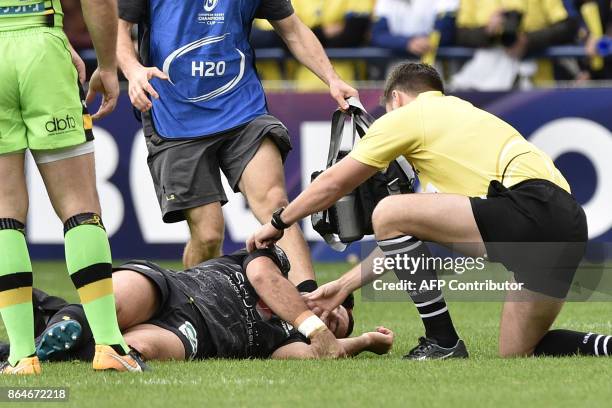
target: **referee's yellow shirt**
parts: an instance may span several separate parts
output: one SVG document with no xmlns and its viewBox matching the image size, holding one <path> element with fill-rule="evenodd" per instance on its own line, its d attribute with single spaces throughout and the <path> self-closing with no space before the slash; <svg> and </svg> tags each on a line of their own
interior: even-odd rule
<svg viewBox="0 0 612 408">
<path fill-rule="evenodd" d="M 508 187 L 528 179 L 545 179 L 570 192 L 568 183 L 547 155 L 522 137 L 520 133 L 506 122 L 460 98 L 444 95 L 439 91 L 423 92 L 412 102 L 383 116 L 373 124 L 365 136 L 357 144 L 350 155 L 357 161 L 381 170 L 386 168 L 391 161 L 402 155 L 411 163 L 417 173 L 424 192 L 437 192 L 458 194 L 466 196 L 485 196 L 491 180 L 498 180 Z"/>
</svg>

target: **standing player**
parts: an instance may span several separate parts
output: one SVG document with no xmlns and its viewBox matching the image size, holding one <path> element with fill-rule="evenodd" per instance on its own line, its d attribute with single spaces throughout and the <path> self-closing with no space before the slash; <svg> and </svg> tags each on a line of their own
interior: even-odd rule
<svg viewBox="0 0 612 408">
<path fill-rule="evenodd" d="M 562 355 L 579 350 L 584 354 L 607 355 L 608 337 L 570 331 L 549 330 L 562 307 L 578 265 L 582 258 L 587 238 L 586 214 L 570 193 L 569 185 L 549 157 L 523 138 L 518 131 L 500 119 L 458 98 L 444 95 L 442 82 L 437 72 L 427 64 L 408 64 L 399 65 L 388 78 L 384 93 L 387 114 L 374 123 L 349 156 L 322 174 L 289 206 L 274 213 L 271 224 L 267 224 L 249 240 L 248 249 L 265 247 L 279 238 L 282 229 L 310 214 L 328 207 L 402 154 L 412 163 L 426 193 L 390 196 L 380 202 L 373 213 L 374 229 L 379 248 L 388 258 L 427 257 L 429 253 L 421 240 L 443 243 L 470 244 L 470 252 L 503 263 L 526 289 L 509 293 L 503 309 L 500 329 L 499 352 L 501 356 L 546 355 Z M 456 335 L 441 292 L 431 290 L 411 293 L 429 334 L 406 357 L 418 360 L 467 356 L 465 348 Z M 311 296 L 324 299 L 319 306 L 326 309 L 344 285 L 336 283 Z M 341 281 L 354 289 L 372 276 L 366 267 L 363 278 L 358 270 Z M 427 279 L 436 279 L 434 271 L 419 275 Z"/>
<path fill-rule="evenodd" d="M 270 217 L 273 210 L 287 203 L 282 162 L 291 148 L 287 129 L 275 118 L 268 114 L 264 91 L 254 67 L 255 56 L 248 39 L 255 17 L 268 19 L 296 58 L 314 72 L 329 86 L 331 95 L 344 108 L 349 107 L 344 98 L 358 95 L 356 91 L 338 77 L 316 37 L 295 15 L 290 0 L 257 0 L 240 2 L 225 0 L 188 1 L 119 0 L 119 64 L 129 83 L 129 93 L 133 105 L 141 111 L 149 155 L 148 162 L 165 223 L 187 220 L 191 233 L 191 238 L 185 249 L 183 261 L 186 268 L 220 255 L 224 230 L 222 206 L 227 200 L 221 183 L 220 170 L 224 172 L 232 188 L 244 194 L 253 213 L 262 222 Z M 314 278 L 308 249 L 298 226 L 292 226 L 280 243 L 294 266 L 290 279 L 295 283 Z M 140 40 L 140 62 L 136 56 L 130 34 L 133 24 L 139 24 Z"/>
<path fill-rule="evenodd" d="M 42 371 L 35 353 L 32 305 L 32 270 L 24 232 L 28 206 L 28 197 L 24 172 L 25 150 L 30 150 L 41 174 L 55 211 L 64 224 L 66 261 L 71 278 L 78 291 L 97 344 L 93 366 L 95 370 L 114 369 L 121 371 L 142 371 L 140 360 L 132 355 L 122 336 L 117 323 L 111 276 L 111 255 L 107 236 L 102 223 L 95 181 L 92 126 L 92 119 L 99 118 L 113 111 L 119 91 L 116 69 L 116 4 L 114 0 L 83 0 L 84 15 L 98 55 L 99 67 L 91 79 L 88 100 L 92 99 L 97 91 L 105 95 L 100 109 L 92 118 L 87 112 L 78 80 L 84 80 L 84 64 L 71 47 L 62 30 L 63 14 L 59 0 L 0 0 L 0 77 L 2 84 L 0 95 L 0 173 L 3 179 L 0 185 L 0 310 L 11 344 L 11 353 L 7 363 L 0 364 L 0 374 L 37 374 Z"/>
</svg>

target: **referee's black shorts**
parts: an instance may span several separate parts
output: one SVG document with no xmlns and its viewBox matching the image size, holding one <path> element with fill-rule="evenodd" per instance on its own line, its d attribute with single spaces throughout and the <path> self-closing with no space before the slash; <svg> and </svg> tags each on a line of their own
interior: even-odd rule
<svg viewBox="0 0 612 408">
<path fill-rule="evenodd" d="M 578 266 L 584 254 L 588 237 L 586 217 L 584 211 L 572 195 L 550 181 L 532 178 L 506 189 L 498 180 L 490 183 L 486 198 L 470 198 L 475 219 L 484 242 L 489 260 L 502 263 L 509 271 L 513 272 L 516 280 L 530 290 L 557 298 L 565 298 L 571 285 Z"/>
</svg>

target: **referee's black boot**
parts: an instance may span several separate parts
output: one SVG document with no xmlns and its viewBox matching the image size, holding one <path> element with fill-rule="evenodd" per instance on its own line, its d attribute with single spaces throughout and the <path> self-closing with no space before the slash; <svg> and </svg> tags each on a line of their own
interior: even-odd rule
<svg viewBox="0 0 612 408">
<path fill-rule="evenodd" d="M 469 356 L 464 342 L 460 338 L 457 342 L 455 346 L 448 348 L 442 347 L 438 345 L 435 339 L 421 337 L 419 340 L 419 344 L 403 357 L 404 359 L 415 360 L 435 360 L 453 358 L 468 358 Z"/>
</svg>

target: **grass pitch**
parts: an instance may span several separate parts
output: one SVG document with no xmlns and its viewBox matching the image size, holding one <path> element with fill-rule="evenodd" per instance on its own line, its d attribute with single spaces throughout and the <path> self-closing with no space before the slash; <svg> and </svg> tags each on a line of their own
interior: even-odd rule
<svg viewBox="0 0 612 408">
<path fill-rule="evenodd" d="M 42 377 L 2 377 L 0 386 L 37 387 L 69 387 L 69 402 L 50 402 L 48 406 L 97 408 L 102 407 L 249 407 L 253 406 L 282 407 L 352 406 L 477 407 L 549 407 L 610 406 L 610 381 L 612 361 L 604 358 L 579 357 L 558 359 L 538 358 L 503 360 L 496 357 L 497 333 L 501 304 L 480 302 L 449 303 L 459 333 L 466 341 L 471 358 L 464 361 L 412 362 L 402 360 L 401 356 L 414 345 L 422 330 L 420 321 L 414 307 L 408 302 L 379 303 L 362 302 L 357 296 L 355 334 L 383 324 L 396 332 L 396 342 L 392 353 L 383 357 L 367 354 L 341 361 L 239 361 L 217 360 L 194 362 L 150 363 L 154 371 L 139 375 L 92 372 L 88 363 L 66 363 L 44 364 Z M 566 305 L 556 325 L 577 330 L 612 333 L 611 308 L 609 303 L 571 303 Z M 76 297 L 62 263 L 39 262 L 34 265 L 36 286 L 71 300 Z M 329 280 L 348 269 L 347 264 L 318 264 L 317 269 L 321 282 Z M 0 403 L 0 406 L 47 406 L 47 403 Z M 3 328 L 0 324 L 0 338 L 7 338 Z"/>
</svg>

